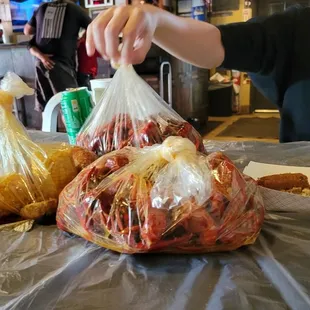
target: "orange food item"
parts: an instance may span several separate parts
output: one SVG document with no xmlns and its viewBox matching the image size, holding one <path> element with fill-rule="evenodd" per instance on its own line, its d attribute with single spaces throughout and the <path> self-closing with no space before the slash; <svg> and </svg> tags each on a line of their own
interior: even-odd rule
<svg viewBox="0 0 310 310">
<path fill-rule="evenodd" d="M 266 176 L 258 179 L 258 185 L 271 189 L 282 191 L 286 191 L 290 190 L 294 188 L 302 188 L 300 189 L 308 188 L 310 187 L 307 176 L 301 173 L 286 173 L 282 174 L 279 174 Z"/>
</svg>

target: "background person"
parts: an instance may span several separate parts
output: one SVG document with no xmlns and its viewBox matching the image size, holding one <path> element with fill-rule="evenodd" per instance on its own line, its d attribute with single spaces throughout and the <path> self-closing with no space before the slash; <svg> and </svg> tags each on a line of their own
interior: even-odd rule
<svg viewBox="0 0 310 310">
<path fill-rule="evenodd" d="M 76 76 L 76 55 L 78 35 L 80 28 L 86 29 L 92 20 L 83 9 L 72 2 L 67 0 L 58 0 L 50 3 L 43 3 L 35 12 L 24 28 L 24 33 L 27 35 L 35 34 L 33 38 L 29 43 L 29 51 L 37 58 L 36 67 L 36 111 L 43 111 L 46 104 L 52 96 L 59 92 L 63 91 L 67 88 L 75 88 L 78 86 Z"/>
<path fill-rule="evenodd" d="M 95 78 L 97 76 L 98 68 L 98 64 L 97 60 L 100 56 L 100 54 L 96 51 L 93 56 L 89 56 L 87 55 L 86 46 L 86 32 L 84 32 L 80 40 L 79 38 L 78 44 L 77 55 L 78 61 L 77 78 L 78 86 L 81 87 L 87 87 L 90 91 L 91 89 L 90 84 L 90 80 Z"/>
</svg>

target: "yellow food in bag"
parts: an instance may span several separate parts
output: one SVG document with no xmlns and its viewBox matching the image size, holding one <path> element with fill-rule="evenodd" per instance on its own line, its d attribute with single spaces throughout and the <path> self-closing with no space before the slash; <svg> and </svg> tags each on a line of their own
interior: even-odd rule
<svg viewBox="0 0 310 310">
<path fill-rule="evenodd" d="M 95 160 L 97 156 L 91 152 L 79 147 L 73 147 L 63 143 L 47 144 L 38 145 L 31 140 L 22 124 L 18 121 L 12 113 L 12 109 L 13 97 L 10 93 L 0 90 L 0 201 L 0 219 L 13 213 L 27 219 L 36 219 L 46 214 L 55 213 L 58 202 L 58 197 L 63 188 L 74 179 L 77 174 L 85 167 Z"/>
</svg>

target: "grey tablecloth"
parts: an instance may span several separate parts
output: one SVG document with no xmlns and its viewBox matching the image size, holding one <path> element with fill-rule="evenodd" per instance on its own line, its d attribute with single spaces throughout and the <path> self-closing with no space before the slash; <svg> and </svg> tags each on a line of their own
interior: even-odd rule
<svg viewBox="0 0 310 310">
<path fill-rule="evenodd" d="M 120 255 L 98 247 L 77 237 L 71 237 L 59 231 L 54 227 L 37 227 L 29 233 L 5 232 L 1 233 L 0 275 L 0 309 L 36 310 L 63 309 L 84 310 L 105 309 L 109 310 L 130 309 L 177 309 L 199 310 L 204 309 L 218 310 L 223 309 L 262 309 L 266 310 L 291 309 L 310 309 L 310 240 L 309 215 L 301 214 L 275 213 L 269 215 L 265 222 L 260 236 L 254 245 L 229 253 L 198 255 Z M 246 142 L 242 143 L 223 143 L 209 142 L 206 147 L 210 150 L 223 150 L 242 168 L 250 159 L 273 163 L 301 164 L 310 166 L 310 143 L 279 145 Z M 62 140 L 64 136 L 53 137 Z"/>
</svg>

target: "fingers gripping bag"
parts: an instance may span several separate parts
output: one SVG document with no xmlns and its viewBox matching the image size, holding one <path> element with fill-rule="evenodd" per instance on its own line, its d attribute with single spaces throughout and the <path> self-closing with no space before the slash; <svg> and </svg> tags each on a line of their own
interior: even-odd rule
<svg viewBox="0 0 310 310">
<path fill-rule="evenodd" d="M 85 166 L 83 162 L 78 163 L 74 161 L 77 152 L 81 152 L 79 147 L 71 148 L 64 144 L 46 145 L 39 146 L 31 140 L 22 124 L 16 119 L 12 112 L 13 97 L 21 98 L 24 95 L 29 95 L 33 92 L 19 77 L 12 73 L 8 73 L 1 82 L 0 99 L 0 130 L 1 134 L 0 139 L 0 222 L 4 223 L 8 222 L 12 214 L 14 214 L 26 219 L 36 219 L 46 214 L 55 213 L 58 203 L 58 196 L 61 191 L 79 172 Z M 96 155 L 92 154 L 93 158 L 88 163 L 96 159 Z M 86 149 L 84 152 L 89 153 Z"/>
<path fill-rule="evenodd" d="M 195 146 L 188 138 L 170 136 L 163 143 L 143 148 L 126 147 L 103 156 L 81 172 L 61 193 L 57 215 L 57 224 L 60 229 L 78 235 L 103 247 L 122 253 L 168 252 L 175 253 L 197 253 L 234 250 L 244 245 L 254 243 L 260 231 L 264 217 L 263 201 L 256 183 L 253 179 L 243 176 L 228 158 L 221 153 L 204 154 L 197 151 Z"/>
<path fill-rule="evenodd" d="M 95 107 L 90 116 L 83 126 L 77 138 L 77 144 L 97 153 L 97 155 L 101 156 L 114 150 L 120 149 L 126 146 L 143 147 L 162 143 L 168 136 L 179 136 L 187 138 L 191 140 L 199 151 L 204 152 L 204 146 L 200 135 L 189 123 L 184 120 L 140 77 L 136 73 L 131 65 L 129 66 L 122 66 L 117 70 L 111 83 L 105 92 L 101 100 Z"/>
</svg>

